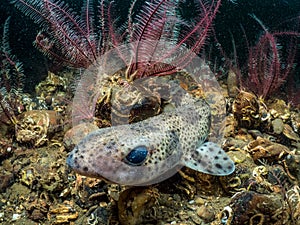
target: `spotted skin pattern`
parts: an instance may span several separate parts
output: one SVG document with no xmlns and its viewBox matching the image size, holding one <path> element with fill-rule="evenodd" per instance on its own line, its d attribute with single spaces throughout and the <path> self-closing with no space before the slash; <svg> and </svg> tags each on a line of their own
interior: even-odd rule
<svg viewBox="0 0 300 225">
<path fill-rule="evenodd" d="M 195 98 L 186 92 L 180 104 L 176 106 L 174 110 L 164 112 L 157 116 L 132 124 L 121 125 L 100 129 L 93 132 L 88 135 L 76 146 L 67 159 L 67 164 L 78 173 L 90 177 L 103 178 L 112 182 L 121 184 L 134 186 L 147 185 L 159 182 L 168 178 L 178 171 L 182 166 L 186 166 L 194 170 L 214 175 L 227 175 L 232 173 L 235 168 L 234 164 L 222 149 L 218 145 L 211 142 L 204 142 L 207 138 L 210 128 L 210 109 L 207 103 L 202 99 Z M 127 160 L 126 156 L 128 156 L 132 150 L 138 148 L 147 150 L 146 158 L 139 165 L 134 165 Z"/>
</svg>

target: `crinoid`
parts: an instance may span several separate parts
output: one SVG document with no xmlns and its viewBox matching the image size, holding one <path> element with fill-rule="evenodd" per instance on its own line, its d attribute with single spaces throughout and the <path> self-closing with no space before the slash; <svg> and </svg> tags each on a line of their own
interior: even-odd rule
<svg viewBox="0 0 300 225">
<path fill-rule="evenodd" d="M 256 94 L 264 99 L 270 97 L 270 95 L 275 93 L 289 79 L 295 67 L 295 59 L 297 48 L 297 39 L 300 35 L 298 31 L 276 31 L 272 32 L 254 15 L 251 16 L 260 24 L 264 32 L 254 46 L 249 48 L 248 63 L 248 76 L 244 82 L 244 88 L 252 91 Z"/>
<path fill-rule="evenodd" d="M 67 4 L 62 1 L 46 0 L 14 0 L 10 2 L 13 4 L 28 16 L 32 18 L 35 23 L 39 24 L 42 29 L 37 35 L 34 44 L 39 49 L 48 56 L 67 65 L 78 68 L 82 67 L 86 68 L 94 62 L 98 56 L 102 53 L 104 49 L 103 45 L 107 36 L 105 35 L 106 29 L 104 28 L 106 21 L 106 7 L 100 7 L 100 12 L 95 17 L 93 13 L 93 1 L 84 1 L 84 4 L 82 8 L 82 13 L 80 16 L 76 14 L 74 10 L 70 8 Z M 101 20 L 101 26 L 96 30 L 93 28 L 96 17 Z M 104 4 L 102 0 L 100 5 Z"/>
<path fill-rule="evenodd" d="M 128 20 L 121 28 L 117 28 L 115 24 L 116 19 L 113 19 L 113 10 L 114 2 L 111 1 L 101 0 L 96 3 L 99 7 L 95 7 L 95 1 L 83 0 L 82 13 L 80 16 L 63 1 L 47 0 L 10 0 L 14 5 L 41 26 L 42 30 L 36 37 L 35 45 L 45 53 L 55 59 L 77 68 L 82 67 L 86 68 L 94 62 L 98 57 L 102 55 L 110 49 L 123 44 L 132 43 L 136 42 L 131 46 L 134 53 L 128 67 L 128 74 L 133 74 L 137 71 L 137 77 L 170 74 L 175 71 L 175 66 L 183 67 L 191 61 L 191 53 L 199 53 L 205 42 L 214 18 L 221 3 L 221 0 L 207 1 L 199 0 L 195 2 L 196 17 L 193 18 L 193 22 L 183 20 L 178 12 L 180 1 L 174 0 L 163 0 L 145 1 L 141 9 L 137 9 L 137 0 L 133 1 L 129 9 Z M 154 41 L 170 41 L 173 45 L 169 52 L 165 52 L 161 57 L 162 59 L 175 57 L 172 54 L 182 46 L 188 47 L 190 51 L 184 54 L 179 58 L 177 57 L 175 65 L 171 68 L 157 64 L 152 62 L 150 67 L 155 68 L 154 73 L 146 72 L 145 67 L 149 68 L 149 62 L 151 57 L 157 50 L 157 45 L 156 47 Z M 123 59 L 129 57 L 121 53 L 119 56 Z M 143 61 L 146 56 L 148 59 Z"/>
<path fill-rule="evenodd" d="M 23 66 L 21 62 L 12 54 L 9 43 L 9 25 L 10 17 L 8 17 L 5 22 L 3 32 L 1 45 L 0 50 L 0 118 L 3 112 L 12 124 L 16 124 L 17 120 L 16 116 L 21 110 L 20 108 L 22 107 L 20 94 L 24 93 L 23 92 L 23 81 L 24 77 Z"/>
<path fill-rule="evenodd" d="M 150 78 L 171 75 L 183 70 L 188 71 L 200 79 L 196 80 L 199 83 L 209 69 L 203 62 L 195 60 L 205 44 L 211 28 L 213 20 L 217 13 L 221 0 L 208 1 L 204 0 L 193 1 L 195 12 L 193 18 L 187 19 L 180 14 L 180 8 L 185 2 L 177 0 L 156 0 L 143 2 L 142 6 L 135 0 L 130 4 L 127 21 L 121 26 L 117 27 L 113 14 L 114 2 L 102 0 L 95 2 L 85 0 L 82 9 L 82 13 L 80 17 L 68 5 L 61 1 L 49 0 L 10 0 L 14 5 L 40 25 L 43 31 L 38 34 L 35 43 L 43 52 L 59 61 L 78 68 L 82 67 L 86 69 L 77 87 L 73 103 L 73 112 L 73 121 L 80 121 L 88 119 L 93 115 L 98 116 L 108 115 L 98 125 L 106 124 L 112 114 L 119 118 L 126 117 L 125 122 L 128 122 L 128 114 L 135 114 L 132 110 L 137 112 L 146 111 L 138 107 L 147 105 L 155 110 L 155 114 L 160 112 L 155 101 L 159 104 L 164 94 L 158 90 L 167 89 L 160 87 L 162 80 L 153 85 L 149 82 L 143 83 L 143 78 Z M 168 89 L 169 95 L 172 90 Z"/>
<path fill-rule="evenodd" d="M 194 59 L 201 50 L 206 40 L 220 4 L 222 0 L 210 1 L 198 0 L 194 2 L 195 6 L 195 17 L 190 20 L 183 19 L 178 10 L 183 2 L 175 0 L 163 0 L 145 1 L 142 6 L 138 7 L 137 0 L 133 1 L 129 8 L 128 19 L 121 27 L 117 28 L 115 21 L 112 17 L 114 2 L 102 0 L 95 2 L 100 7 L 95 7 L 94 1 L 83 1 L 82 14 L 78 15 L 64 1 L 46 0 L 41 1 L 35 0 L 11 0 L 14 5 L 40 25 L 43 30 L 37 36 L 35 45 L 45 53 L 57 60 L 73 67 L 80 67 L 87 68 L 92 65 L 97 65 L 87 71 L 90 84 L 94 86 L 101 80 L 101 90 L 105 80 L 114 80 L 123 86 L 127 83 L 145 77 L 161 76 L 173 74 L 192 64 Z M 118 80 L 110 71 L 115 71 L 116 65 L 122 70 L 123 81 Z M 82 92 L 86 92 L 88 86 L 86 82 L 81 82 Z M 110 97 L 108 89 L 103 96 L 96 96 L 103 100 Z M 93 80 L 91 74 L 95 72 L 102 75 Z M 108 77 L 104 78 L 106 73 Z M 111 82 L 108 86 L 112 86 Z"/>
</svg>

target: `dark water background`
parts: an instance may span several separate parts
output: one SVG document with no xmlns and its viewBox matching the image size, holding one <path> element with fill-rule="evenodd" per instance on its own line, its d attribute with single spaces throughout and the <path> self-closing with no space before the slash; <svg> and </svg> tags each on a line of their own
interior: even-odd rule
<svg viewBox="0 0 300 225">
<path fill-rule="evenodd" d="M 234 39 L 238 54 L 239 60 L 241 64 L 245 63 L 247 56 L 247 48 L 245 40 L 245 34 L 250 45 L 255 43 L 263 32 L 262 27 L 249 15 L 253 14 L 262 21 L 267 28 L 271 31 L 278 31 L 291 30 L 300 31 L 299 27 L 296 21 L 300 21 L 300 0 L 237 0 L 235 4 L 227 0 L 223 0 L 217 16 L 214 21 L 216 38 L 221 45 L 227 56 L 232 57 L 232 38 Z M 0 11 L 0 29 L 2 33 L 4 22 L 8 16 L 11 16 L 10 29 L 10 43 L 12 51 L 24 65 L 26 78 L 25 85 L 25 92 L 29 92 L 33 91 L 36 84 L 45 78 L 48 70 L 57 70 L 61 69 L 59 65 L 55 65 L 47 58 L 40 53 L 32 44 L 36 35 L 40 29 L 33 21 L 15 8 L 14 6 L 10 5 L 8 0 L 1 0 Z M 119 17 L 119 22 L 126 21 L 128 9 L 131 1 L 117 0 L 115 2 L 117 11 L 116 13 Z M 181 4 L 183 16 L 189 17 L 193 12 L 193 5 L 194 0 L 187 0 Z M 210 38 L 207 49 L 214 49 L 206 51 L 212 51 L 211 60 L 221 61 L 222 55 L 214 48 L 215 42 L 214 38 Z M 79 12 L 82 5 L 82 0 L 64 0 L 74 9 Z M 296 81 L 299 77 L 299 69 L 294 74 Z M 137 2 L 141 5 L 145 2 L 142 0 Z M 295 61 L 300 61 L 298 57 Z M 298 17 L 298 20 L 292 19 Z M 243 28 L 246 34 L 243 33 Z"/>
</svg>

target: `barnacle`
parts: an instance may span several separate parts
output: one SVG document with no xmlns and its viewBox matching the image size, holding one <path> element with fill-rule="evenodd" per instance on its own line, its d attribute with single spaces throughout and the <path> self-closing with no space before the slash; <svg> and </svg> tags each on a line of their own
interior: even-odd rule
<svg viewBox="0 0 300 225">
<path fill-rule="evenodd" d="M 23 170 L 22 169 L 21 174 L 20 181 L 30 187 L 31 185 L 32 187 L 33 182 L 35 179 L 36 173 L 34 169 L 35 168 L 31 168 Z"/>
<path fill-rule="evenodd" d="M 195 186 L 191 184 L 186 180 L 185 180 L 179 184 L 175 184 L 176 187 L 185 193 L 185 194 L 191 198 L 193 198 L 195 195 L 196 191 L 197 191 Z"/>
<path fill-rule="evenodd" d="M 228 177 L 230 178 L 222 177 L 221 176 L 220 181 L 222 186 L 226 192 L 231 193 L 236 193 L 236 192 L 241 190 L 245 188 L 241 188 L 243 181 L 243 179 L 239 176 L 235 176 L 233 177 Z"/>
<path fill-rule="evenodd" d="M 257 178 L 258 180 L 258 182 L 261 178 L 263 176 L 267 175 L 268 171 L 268 169 L 264 166 L 258 166 L 253 169 L 253 174 L 252 172 L 253 177 Z"/>
<path fill-rule="evenodd" d="M 100 221 L 98 220 L 100 220 L 98 216 L 94 214 L 96 213 L 92 212 L 88 218 L 87 220 L 87 224 L 90 225 L 95 225 L 99 224 Z"/>
<path fill-rule="evenodd" d="M 243 168 L 241 163 L 241 166 L 237 166 L 236 169 L 235 173 L 229 176 L 219 177 L 219 180 L 222 186 L 222 187 L 226 193 L 230 193 L 231 194 L 236 193 L 240 191 L 245 191 L 246 189 L 245 184 L 249 181 L 250 175 L 249 168 Z M 246 163 L 253 163 L 253 161 L 250 161 Z"/>
<path fill-rule="evenodd" d="M 219 214 L 219 219 L 221 224 L 224 225 L 230 225 L 233 219 L 234 211 L 233 213 L 233 209 L 229 206 L 225 206 L 227 207 L 224 207 L 223 211 Z"/>
<path fill-rule="evenodd" d="M 255 179 L 257 183 L 257 184 L 261 185 L 266 188 L 271 189 L 272 185 L 267 179 L 266 177 L 263 177 L 267 175 L 267 174 L 267 170 L 265 175 L 262 175 L 266 172 L 264 170 L 261 174 L 261 171 L 257 173 L 253 172 L 253 176 Z"/>
<path fill-rule="evenodd" d="M 112 110 L 111 108 L 112 118 L 116 121 L 112 121 L 112 123 L 117 124 L 130 123 L 139 121 L 145 119 L 149 117 L 154 116 L 161 112 L 161 97 L 159 93 L 156 93 L 148 88 L 147 85 L 148 79 L 147 82 L 136 83 L 134 84 L 112 92 Z"/>
<path fill-rule="evenodd" d="M 258 213 L 254 215 L 250 218 L 249 223 L 249 225 L 263 225 L 264 223 L 264 215 L 262 213 Z"/>
<path fill-rule="evenodd" d="M 236 177 L 231 178 L 229 181 L 229 185 L 227 185 L 231 188 L 234 188 L 239 186 L 243 183 L 242 182 L 240 178 L 236 176 Z"/>
</svg>

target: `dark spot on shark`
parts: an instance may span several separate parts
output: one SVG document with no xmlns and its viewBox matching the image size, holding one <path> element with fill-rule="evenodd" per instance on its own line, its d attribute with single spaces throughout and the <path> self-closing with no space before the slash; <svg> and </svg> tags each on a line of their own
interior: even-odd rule
<svg viewBox="0 0 300 225">
<path fill-rule="evenodd" d="M 222 169 L 223 168 L 221 164 L 217 163 L 215 165 L 218 169 Z"/>
</svg>

